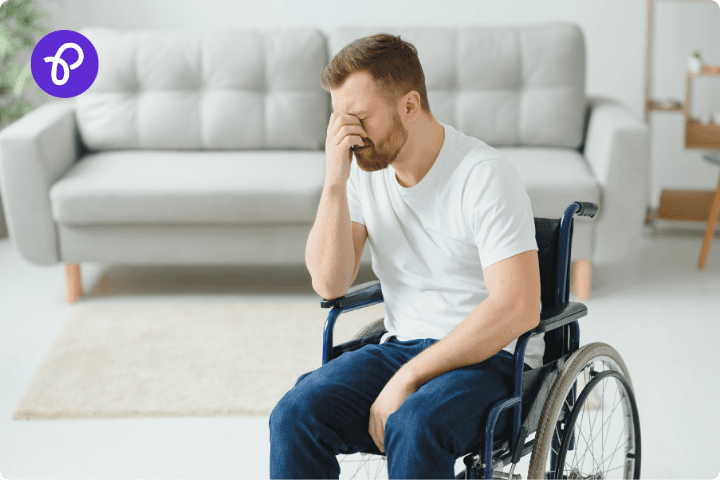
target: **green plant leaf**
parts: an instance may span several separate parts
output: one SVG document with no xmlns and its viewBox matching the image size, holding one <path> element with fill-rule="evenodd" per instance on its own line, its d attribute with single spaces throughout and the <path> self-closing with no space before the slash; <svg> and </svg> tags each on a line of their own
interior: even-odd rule
<svg viewBox="0 0 720 480">
<path fill-rule="evenodd" d="M 6 120 L 11 122 L 20 118 L 35 108 L 33 105 L 29 104 L 26 100 L 21 97 L 14 97 L 14 101 L 10 104 L 0 108 L 0 121 L 4 121 Z"/>
<path fill-rule="evenodd" d="M 22 49 L 17 41 L 11 28 L 4 24 L 0 24 L 0 57 L 7 59 L 12 57 Z"/>
<path fill-rule="evenodd" d="M 2 71 L 0 71 L 0 88 L 4 88 L 5 89 L 9 88 L 10 82 L 10 81 L 6 72 Z"/>
<path fill-rule="evenodd" d="M 23 51 L 32 50 L 41 36 L 49 32 L 48 28 L 40 22 L 50 16 L 38 6 L 37 0 L 7 0 L 0 5 L 0 127 L 20 118 L 36 107 L 23 98 L 23 93 L 35 88 L 42 98 L 46 99 L 48 95 L 38 87 L 32 76 L 30 62 L 21 65 L 11 60 L 15 55 Z"/>
<path fill-rule="evenodd" d="M 22 93 L 26 88 L 29 83 L 33 81 L 31 70 L 31 65 L 29 62 L 19 73 L 15 82 L 15 85 L 13 90 L 13 94 L 17 97 L 21 96 Z"/>
</svg>

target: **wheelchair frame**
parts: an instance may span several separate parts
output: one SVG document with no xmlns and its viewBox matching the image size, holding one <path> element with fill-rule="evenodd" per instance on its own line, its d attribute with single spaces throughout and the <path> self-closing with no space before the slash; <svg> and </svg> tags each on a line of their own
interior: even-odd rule
<svg viewBox="0 0 720 480">
<path fill-rule="evenodd" d="M 596 203 L 576 201 L 567 207 L 557 226 L 558 220 L 535 217 L 536 231 L 540 258 L 542 306 L 539 325 L 518 338 L 513 356 L 514 366 L 513 382 L 514 390 L 511 396 L 495 403 L 491 408 L 486 419 L 481 453 L 478 444 L 471 449 L 470 454 L 465 454 L 467 478 L 473 478 L 478 465 L 484 478 L 492 478 L 493 468 L 517 463 L 521 457 L 532 451 L 535 439 L 525 443 L 526 437 L 537 429 L 540 411 L 547 398 L 549 390 L 565 360 L 579 348 L 579 326 L 577 320 L 587 314 L 587 307 L 579 302 L 569 302 L 570 257 L 574 215 L 594 217 L 598 210 Z M 335 322 L 340 314 L 378 303 L 383 301 L 380 281 L 376 280 L 350 288 L 344 296 L 331 300 L 322 299 L 321 308 L 331 308 L 325 323 L 322 360 L 323 365 L 345 352 L 354 350 L 371 343 L 378 343 L 383 332 L 350 341 L 333 347 L 333 333 Z M 545 334 L 545 353 L 541 367 L 524 372 L 524 359 L 527 343 L 532 335 Z M 508 420 L 511 425 L 511 438 L 493 442 L 495 425 L 501 412 L 511 408 L 513 415 Z M 533 390 L 536 394 L 535 398 L 523 400 L 523 390 Z M 551 458 L 552 472 L 556 470 L 557 454 L 553 450 Z M 571 408 L 577 399 L 576 384 L 573 388 Z M 549 227 L 549 232 L 538 232 L 538 225 Z M 498 447 L 494 450 L 502 454 L 493 462 L 493 447 Z M 543 274 L 543 264 L 552 271 Z M 521 415 L 524 411 L 527 415 L 523 424 Z M 571 448 L 575 441 L 571 438 Z"/>
</svg>

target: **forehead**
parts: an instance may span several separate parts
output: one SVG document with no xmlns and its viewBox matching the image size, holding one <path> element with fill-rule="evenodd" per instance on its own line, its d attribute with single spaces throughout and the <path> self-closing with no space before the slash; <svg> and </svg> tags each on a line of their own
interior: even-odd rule
<svg viewBox="0 0 720 480">
<path fill-rule="evenodd" d="M 332 103 L 333 110 L 336 111 L 351 114 L 356 114 L 365 113 L 377 105 L 378 96 L 375 85 L 368 73 L 361 72 L 352 75 L 348 77 L 341 87 L 331 91 Z"/>
</svg>

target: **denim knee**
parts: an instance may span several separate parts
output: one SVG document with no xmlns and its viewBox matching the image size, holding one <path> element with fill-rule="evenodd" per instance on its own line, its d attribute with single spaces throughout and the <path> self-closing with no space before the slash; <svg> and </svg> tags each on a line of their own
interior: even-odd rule
<svg viewBox="0 0 720 480">
<path fill-rule="evenodd" d="M 401 443 L 413 449 L 423 446 L 434 448 L 440 448 L 446 451 L 453 451 L 456 447 L 453 433 L 442 419 L 441 415 L 434 414 L 429 410 L 402 408 L 402 406 L 388 417 L 385 427 L 385 447 L 392 447 Z"/>
<path fill-rule="evenodd" d="M 272 410 L 269 421 L 269 426 L 272 430 L 274 416 L 281 416 L 288 419 L 288 413 L 285 411 L 289 408 L 293 408 L 293 403 L 297 403 L 298 399 L 297 393 L 298 391 L 296 387 L 303 379 L 314 371 L 310 371 L 299 376 L 294 385 L 281 399 Z M 275 414 L 279 409 L 280 413 Z"/>
<path fill-rule="evenodd" d="M 270 468 L 271 478 L 338 478 L 340 471 L 335 455 L 337 451 L 345 446 L 326 423 L 327 417 L 323 408 L 324 401 L 318 393 L 318 389 L 303 382 L 290 390 L 281 398 L 272 410 L 269 421 L 270 437 Z"/>
<path fill-rule="evenodd" d="M 275 406 L 272 411 L 270 417 L 269 424 L 272 435 L 273 430 L 280 431 L 287 434 L 297 429 L 305 422 L 309 421 L 314 415 L 312 404 L 312 396 L 306 396 L 304 399 L 299 389 L 293 388 L 285 394 Z"/>
</svg>

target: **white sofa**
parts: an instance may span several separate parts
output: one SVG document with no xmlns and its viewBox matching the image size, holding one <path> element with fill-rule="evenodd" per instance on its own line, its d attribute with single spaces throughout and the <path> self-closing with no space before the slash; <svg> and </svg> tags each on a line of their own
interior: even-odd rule
<svg viewBox="0 0 720 480">
<path fill-rule="evenodd" d="M 536 217 L 559 218 L 572 201 L 596 202 L 600 208 L 596 218 L 576 217 L 572 251 L 574 292 L 584 300 L 598 281 L 597 271 L 612 272 L 634 259 L 644 222 L 648 186 L 649 136 L 646 124 L 613 99 L 586 97 L 584 34 L 575 24 L 561 23 L 529 25 L 437 27 L 349 26 L 328 32 L 301 27 L 272 30 L 120 31 L 95 27 L 79 30 L 97 46 L 100 73 L 90 89 L 74 99 L 49 101 L 0 132 L 1 189 L 10 237 L 16 250 L 27 260 L 43 266 L 66 262 L 68 302 L 81 296 L 80 269 L 81 262 L 194 265 L 205 264 L 303 264 L 307 238 L 315 218 L 324 180 L 326 127 L 332 110 L 330 94 L 321 89 L 320 74 L 335 54 L 354 39 L 382 31 L 399 35 L 416 46 L 425 74 L 430 107 L 436 119 L 494 146 L 517 168 L 525 183 Z M 371 251 L 364 249 L 362 264 L 371 263 Z"/>
</svg>

